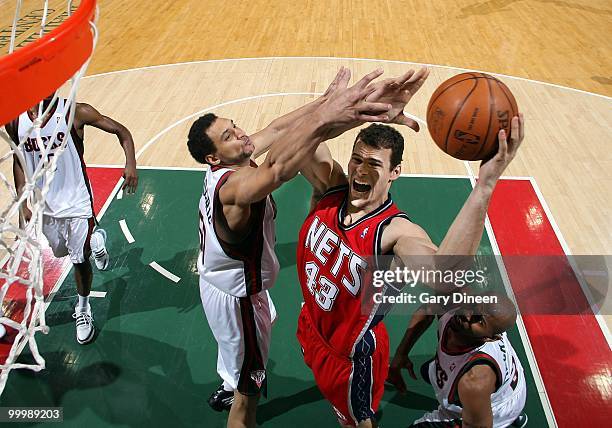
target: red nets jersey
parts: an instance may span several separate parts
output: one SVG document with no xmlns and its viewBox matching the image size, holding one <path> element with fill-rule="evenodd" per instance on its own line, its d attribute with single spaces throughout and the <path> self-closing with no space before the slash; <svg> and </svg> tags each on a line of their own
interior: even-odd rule
<svg viewBox="0 0 612 428">
<path fill-rule="evenodd" d="M 327 192 L 306 219 L 300 231 L 297 252 L 297 268 L 306 310 L 313 325 L 311 326 L 329 346 L 339 354 L 353 357 L 356 346 L 367 331 L 381 321 L 382 316 L 377 314 L 378 307 L 371 297 L 374 292 L 372 278 L 376 257 L 380 255 L 382 230 L 396 216 L 406 217 L 388 197 L 386 202 L 374 211 L 348 226 L 342 225 L 342 220 L 345 216 L 348 186 L 341 186 Z"/>
</svg>

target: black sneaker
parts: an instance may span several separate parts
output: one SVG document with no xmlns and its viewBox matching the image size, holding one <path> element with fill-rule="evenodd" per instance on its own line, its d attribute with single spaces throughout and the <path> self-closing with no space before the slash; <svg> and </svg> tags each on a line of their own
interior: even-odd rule
<svg viewBox="0 0 612 428">
<path fill-rule="evenodd" d="M 224 410 L 228 410 L 229 411 L 234 400 L 234 392 L 224 390 L 222 383 L 219 388 L 211 395 L 207 401 L 211 408 L 216 411 L 220 412 Z"/>
<path fill-rule="evenodd" d="M 522 428 L 526 427 L 528 420 L 527 414 L 523 413 L 511 424 L 511 427 L 518 428 Z"/>
</svg>

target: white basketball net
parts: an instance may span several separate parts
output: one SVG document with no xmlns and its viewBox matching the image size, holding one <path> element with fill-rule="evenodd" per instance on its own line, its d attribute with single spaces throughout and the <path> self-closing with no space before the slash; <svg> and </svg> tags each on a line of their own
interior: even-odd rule
<svg viewBox="0 0 612 428">
<path fill-rule="evenodd" d="M 65 138 L 52 149 L 55 139 L 43 142 L 41 135 L 41 124 L 56 102 L 58 97 L 57 93 L 44 112 L 42 101 L 38 107 L 37 119 L 17 146 L 2 128 L 0 136 L 10 146 L 10 150 L 0 158 L 0 180 L 5 190 L 0 196 L 0 297 L 2 304 L 0 311 L 0 336 L 13 329 L 17 331 L 7 359 L 0 366 L 0 395 L 4 389 L 9 372 L 13 369 L 24 368 L 40 371 L 45 367 L 45 361 L 38 350 L 35 336 L 37 332 L 48 333 L 49 329 L 45 321 L 45 309 L 48 304 L 43 293 L 43 246 L 42 224 L 46 196 L 55 173 L 57 161 L 66 148 L 69 138 Z M 61 89 L 67 91 L 67 101 L 64 105 L 64 111 L 57 110 L 54 114 L 61 114 L 69 118 L 67 128 L 71 129 L 74 116 L 78 83 L 85 73 L 89 59 Z M 24 140 L 35 137 L 42 157 L 34 171 L 27 171 L 24 155 Z M 27 180 L 21 194 L 16 191 L 12 175 L 12 164 L 14 157 L 19 159 Z M 15 50 L 22 2 L 18 0 L 12 27 L 9 53 Z M 49 0 L 44 2 L 40 25 L 37 29 L 37 37 L 42 37 L 49 29 Z M 15 362 L 18 357 L 27 345 L 35 362 L 28 364 Z M 26 202 L 32 213 L 31 220 L 25 225 L 19 215 Z M 63 15 L 64 19 L 74 10 L 70 0 L 62 15 L 56 15 L 52 22 L 58 22 L 58 17 Z M 93 21 L 91 27 L 95 46 L 97 39 L 97 29 Z M 31 34 L 26 41 L 32 41 Z"/>
</svg>

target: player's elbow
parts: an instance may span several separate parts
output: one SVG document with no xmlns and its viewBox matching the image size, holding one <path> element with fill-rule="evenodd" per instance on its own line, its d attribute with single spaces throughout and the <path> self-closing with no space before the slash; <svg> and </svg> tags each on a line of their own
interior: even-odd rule
<svg viewBox="0 0 612 428">
<path fill-rule="evenodd" d="M 495 391 L 496 377 L 491 368 L 485 365 L 481 365 L 473 368 L 461 377 L 458 387 L 459 396 L 462 402 L 468 403 L 471 402 L 486 402 L 490 404 L 490 395 Z"/>
<path fill-rule="evenodd" d="M 118 123 L 115 130 L 115 136 L 116 134 L 120 141 L 122 145 L 129 142 L 132 142 L 133 140 L 131 133 L 128 128 L 123 125 Z"/>
<path fill-rule="evenodd" d="M 280 162 L 271 162 L 269 166 L 271 175 L 273 180 L 275 184 L 280 185 L 292 179 L 297 175 L 297 171 L 289 167 L 286 163 Z"/>
</svg>

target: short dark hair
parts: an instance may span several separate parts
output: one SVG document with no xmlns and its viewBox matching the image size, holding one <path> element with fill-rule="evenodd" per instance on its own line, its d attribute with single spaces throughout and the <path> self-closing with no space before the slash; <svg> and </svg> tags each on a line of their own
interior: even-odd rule
<svg viewBox="0 0 612 428">
<path fill-rule="evenodd" d="M 357 136 L 355 143 L 360 140 L 365 144 L 371 147 L 382 149 L 391 149 L 391 170 L 401 163 L 403 154 L 404 144 L 404 140 L 401 134 L 395 129 L 389 126 L 380 124 L 372 124 L 366 128 L 362 129 Z"/>
<path fill-rule="evenodd" d="M 206 156 L 215 152 L 216 149 L 214 143 L 211 138 L 207 135 L 206 131 L 217 118 L 212 112 L 198 118 L 192 125 L 189 131 L 187 145 L 191 156 L 198 162 L 204 164 L 206 163 Z"/>
</svg>

